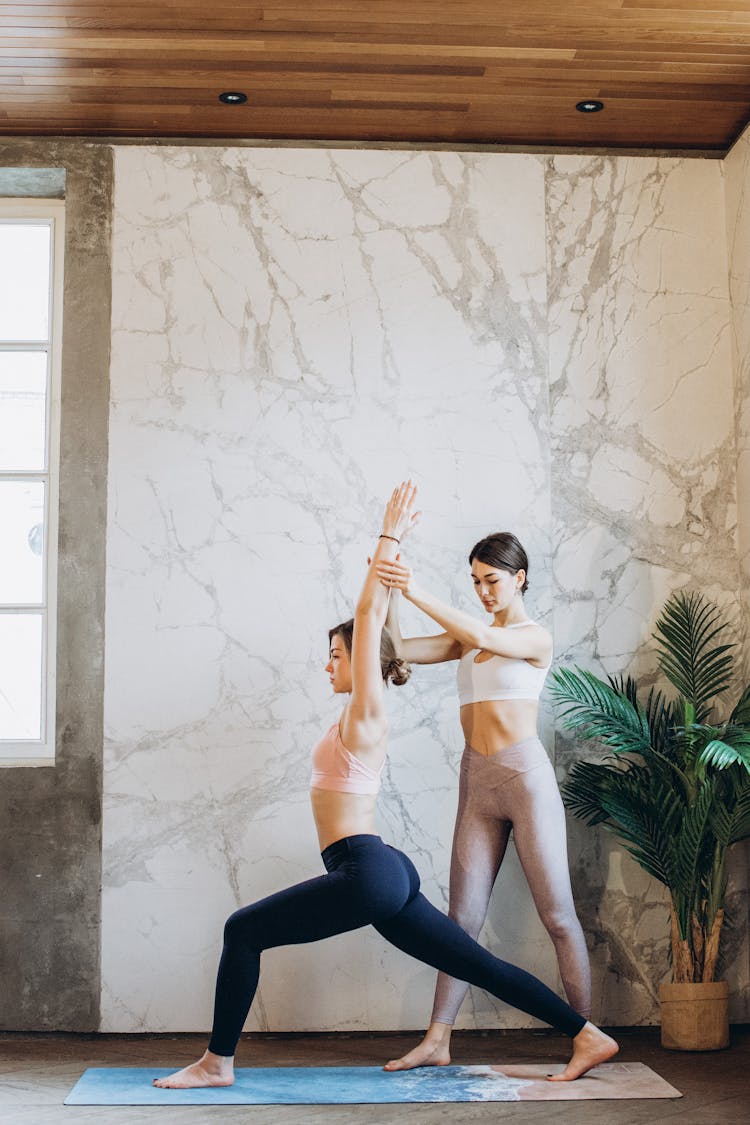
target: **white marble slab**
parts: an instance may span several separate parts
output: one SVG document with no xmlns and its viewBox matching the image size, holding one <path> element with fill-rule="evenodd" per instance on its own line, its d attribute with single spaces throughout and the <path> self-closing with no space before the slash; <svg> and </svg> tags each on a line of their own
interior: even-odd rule
<svg viewBox="0 0 750 1125">
<path fill-rule="evenodd" d="M 420 484 L 424 521 L 410 553 L 423 576 L 441 593 L 472 606 L 466 554 L 478 536 L 509 526 L 525 538 L 538 565 L 533 577 L 532 612 L 549 615 L 549 483 L 543 163 L 538 157 L 379 152 L 156 148 L 117 149 L 108 569 L 102 1029 L 110 1031 L 207 1028 L 223 919 L 233 908 L 320 870 L 307 796 L 309 748 L 337 712 L 324 673 L 328 627 L 349 615 L 388 489 L 408 473 Z M 249 1026 L 280 1030 L 417 1027 L 429 1016 L 434 975 L 367 933 L 265 955 L 261 991 Z M 383 833 L 415 857 L 430 896 L 444 904 L 460 739 L 452 673 L 432 668 L 392 695 L 393 745 L 382 805 Z M 555 983 L 552 946 L 540 929 L 518 870 L 509 865 L 504 893 L 519 903 L 512 922 L 500 909 L 492 916 L 487 939 Z M 516 1013 L 478 997 L 465 1010 L 470 1024 L 517 1023 Z"/>
<path fill-rule="evenodd" d="M 529 611 L 554 627 L 557 656 L 609 671 L 654 671 L 646 643 L 658 608 L 675 587 L 694 583 L 731 610 L 739 598 L 735 414 L 744 409 L 744 381 L 735 398 L 732 343 L 744 355 L 746 151 L 736 158 L 731 311 L 721 165 L 712 161 L 372 151 L 128 147 L 117 149 L 108 548 L 102 1029 L 111 1031 L 194 1030 L 208 1027 L 223 918 L 237 906 L 320 870 L 307 798 L 309 749 L 338 709 L 323 674 L 329 625 L 349 616 L 386 491 L 404 474 L 418 480 L 424 517 L 409 554 L 425 582 L 458 605 L 472 607 L 465 555 L 478 536 L 505 527 L 517 531 L 532 557 Z M 274 1030 L 391 1029 L 420 1027 L 429 1015 L 434 976 L 367 932 L 264 955 L 262 986 L 248 1027 Z M 655 1022 L 658 981 L 667 971 L 663 892 L 600 835 L 572 824 L 571 857 L 578 903 L 593 955 L 597 1017 L 611 1024 Z M 431 899 L 444 905 L 460 740 L 452 670 L 432 667 L 392 694 L 392 753 L 380 808 L 383 835 L 412 854 Z M 555 960 L 512 854 L 492 905 L 484 941 L 555 985 Z M 473 992 L 460 1017 L 465 1026 L 525 1026 L 526 1018 Z M 747 1018 L 750 988 L 743 932 L 729 955 L 736 1018 Z M 558 767 L 563 771 L 572 749 L 558 734 Z M 552 711 L 545 705 L 542 728 L 551 743 Z M 746 910 L 747 890 L 738 880 L 737 907 Z M 407 612 L 407 627 L 422 628 L 419 614 Z"/>
<path fill-rule="evenodd" d="M 738 602 L 735 408 L 722 171 L 719 161 L 565 156 L 548 160 L 547 209 L 549 240 L 549 335 L 554 566 L 554 630 L 558 656 L 601 672 L 648 677 L 656 671 L 651 632 L 661 606 L 672 591 L 683 586 L 698 589 L 721 604 L 734 621 Z M 658 1021 L 658 982 L 668 965 L 665 892 L 603 837 L 574 822 L 572 827 L 576 898 L 592 944 L 597 1018 L 614 1025 Z M 743 1018 L 750 989 L 740 927 L 739 942 L 727 935 L 728 973 L 738 993 L 736 1018 Z M 581 749 L 558 739 L 558 762 L 561 768 Z"/>
</svg>

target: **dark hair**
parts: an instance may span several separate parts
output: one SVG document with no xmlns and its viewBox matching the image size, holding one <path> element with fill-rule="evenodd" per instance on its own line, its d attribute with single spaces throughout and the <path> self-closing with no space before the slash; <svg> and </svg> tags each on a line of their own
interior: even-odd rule
<svg viewBox="0 0 750 1125">
<path fill-rule="evenodd" d="M 489 535 L 477 542 L 470 552 L 469 559 L 470 564 L 476 559 L 486 565 L 505 570 L 513 574 L 522 569 L 525 574 L 524 582 L 521 588 L 521 594 L 525 593 L 528 588 L 528 557 L 522 545 L 515 535 L 509 532 L 497 532 Z"/>
<path fill-rule="evenodd" d="M 397 656 L 393 641 L 387 629 L 383 628 L 381 635 L 380 650 L 380 656 L 382 677 L 386 685 L 390 682 L 397 686 L 405 685 L 411 674 L 410 664 Z M 349 654 L 351 655 L 354 626 L 354 620 L 350 619 L 329 630 L 329 645 L 335 635 L 341 637 Z"/>
</svg>

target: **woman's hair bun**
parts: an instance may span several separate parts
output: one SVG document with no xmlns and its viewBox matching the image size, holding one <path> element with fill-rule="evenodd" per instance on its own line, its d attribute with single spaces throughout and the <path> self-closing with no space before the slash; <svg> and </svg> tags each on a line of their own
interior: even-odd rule
<svg viewBox="0 0 750 1125">
<path fill-rule="evenodd" d="M 402 686 L 407 682 L 411 674 L 411 666 L 404 660 L 400 658 L 395 658 L 389 662 L 387 669 L 386 680 L 397 686 Z"/>
</svg>

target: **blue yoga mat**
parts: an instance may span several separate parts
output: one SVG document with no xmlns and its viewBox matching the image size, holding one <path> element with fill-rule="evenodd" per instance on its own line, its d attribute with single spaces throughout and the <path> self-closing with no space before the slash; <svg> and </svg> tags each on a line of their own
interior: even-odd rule
<svg viewBox="0 0 750 1125">
<path fill-rule="evenodd" d="M 546 1083 L 544 1075 L 562 1069 L 562 1065 L 538 1065 L 506 1067 L 513 1075 L 504 1074 L 501 1068 L 481 1065 L 420 1068 L 407 1072 L 387 1073 L 379 1067 L 290 1067 L 237 1069 L 233 1087 L 187 1090 L 167 1090 L 154 1087 L 151 1080 L 172 1073 L 175 1068 L 89 1068 L 65 1100 L 65 1105 L 320 1104 L 364 1104 L 446 1102 L 500 1102 L 526 1100 L 550 1100 L 679 1097 L 680 1093 L 641 1063 L 604 1064 L 576 1083 Z"/>
</svg>

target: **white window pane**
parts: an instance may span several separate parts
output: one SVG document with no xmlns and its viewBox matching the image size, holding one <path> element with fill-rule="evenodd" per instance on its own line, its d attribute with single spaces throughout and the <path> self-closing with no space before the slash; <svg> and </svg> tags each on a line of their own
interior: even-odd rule
<svg viewBox="0 0 750 1125">
<path fill-rule="evenodd" d="M 42 642 L 43 636 L 42 617 L 38 614 L 0 614 L 0 740 L 40 740 L 42 733 L 41 725 L 42 683 Z"/>
<path fill-rule="evenodd" d="M 0 352 L 0 470 L 41 471 L 45 470 L 47 352 Z"/>
<path fill-rule="evenodd" d="M 50 224 L 33 222 L 18 223 L 0 223 L 0 340 L 43 341 L 48 338 L 49 288 L 50 278 Z"/>
<path fill-rule="evenodd" d="M 44 483 L 36 481 L 0 481 L 0 527 L 2 531 L 0 551 L 0 604 L 41 604 L 43 600 L 44 493 Z"/>
</svg>

